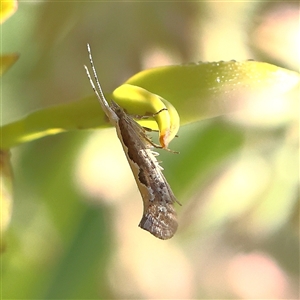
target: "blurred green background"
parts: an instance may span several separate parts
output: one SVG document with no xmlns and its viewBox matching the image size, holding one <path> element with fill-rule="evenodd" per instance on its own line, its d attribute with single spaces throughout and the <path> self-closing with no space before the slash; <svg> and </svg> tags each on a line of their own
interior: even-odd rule
<svg viewBox="0 0 300 300">
<path fill-rule="evenodd" d="M 175 237 L 167 241 L 161 241 L 137 227 L 142 215 L 142 201 L 113 129 L 65 133 L 44 138 L 12 149 L 12 164 L 14 172 L 14 208 L 10 227 L 5 236 L 6 249 L 1 258 L 2 299 L 159 299 L 271 298 L 276 299 L 299 298 L 299 192 L 298 89 L 283 98 L 280 106 L 273 105 L 262 112 L 237 114 L 215 118 L 184 126 L 170 146 L 181 154 L 160 153 L 165 175 L 183 207 L 177 206 L 179 229 Z M 3 77 L 1 85 L 2 125 L 12 122 L 36 109 L 77 100 L 93 94 L 82 65 L 89 63 L 85 44 L 90 43 L 100 79 L 105 91 L 110 92 L 131 76 L 144 69 L 157 66 L 201 61 L 238 60 L 253 59 L 272 63 L 299 72 L 299 3 L 286 1 L 270 3 L 254 2 L 65 2 L 20 2 L 17 12 L 2 25 L 1 40 L 2 53 L 20 52 L 20 59 Z M 283 115 L 277 113 L 283 110 L 289 111 Z"/>
</svg>

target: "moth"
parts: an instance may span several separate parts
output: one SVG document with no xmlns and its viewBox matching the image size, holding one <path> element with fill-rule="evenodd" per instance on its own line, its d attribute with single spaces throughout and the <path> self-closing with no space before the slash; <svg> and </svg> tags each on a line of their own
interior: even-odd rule
<svg viewBox="0 0 300 300">
<path fill-rule="evenodd" d="M 128 115 L 122 107 L 112 100 L 108 103 L 105 97 L 100 84 L 93 61 L 90 47 L 88 43 L 87 48 L 93 75 L 96 83 L 95 85 L 88 68 L 84 66 L 91 85 L 100 103 L 102 108 L 109 120 L 111 124 L 115 126 L 118 137 L 120 141 L 132 171 L 143 200 L 143 215 L 139 225 L 143 229 L 148 231 L 156 237 L 163 240 L 171 238 L 175 233 L 178 226 L 176 212 L 174 208 L 174 203 L 177 202 L 180 204 L 176 199 L 168 183 L 162 172 L 162 168 L 156 158 L 159 154 L 151 150 L 155 147 L 162 148 L 158 145 L 154 144 L 147 134 L 146 130 L 135 121 L 132 116 Z"/>
</svg>

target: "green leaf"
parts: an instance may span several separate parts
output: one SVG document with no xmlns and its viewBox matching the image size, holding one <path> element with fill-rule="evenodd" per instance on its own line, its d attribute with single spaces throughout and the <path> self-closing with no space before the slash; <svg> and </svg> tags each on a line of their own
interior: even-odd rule
<svg viewBox="0 0 300 300">
<path fill-rule="evenodd" d="M 63 104 L 39 110 L 32 113 L 20 120 L 3 126 L 1 129 L 2 133 L 2 142 L 1 146 L 3 149 L 7 149 L 22 143 L 37 139 L 49 135 L 56 134 L 61 132 L 85 129 L 90 129 L 98 127 L 108 127 L 109 125 L 108 121 L 97 100 L 96 97 L 89 97 L 73 103 Z"/>
<path fill-rule="evenodd" d="M 160 96 L 172 103 L 179 113 L 182 125 L 188 123 L 216 116 L 234 112 L 248 106 L 252 102 L 260 102 L 275 95 L 282 94 L 290 90 L 299 83 L 300 78 L 299 73 L 287 70 L 267 63 L 251 61 L 240 62 L 232 61 L 227 62 L 219 62 L 192 64 L 172 66 L 160 67 L 143 71 L 130 78 L 126 83 L 142 87 L 147 90 Z"/>
<path fill-rule="evenodd" d="M 191 64 L 185 65 L 160 67 L 143 71 L 130 78 L 126 84 L 143 88 L 151 93 L 155 94 L 169 102 L 174 106 L 180 117 L 181 125 L 224 114 L 234 112 L 256 103 L 261 102 L 288 91 L 298 84 L 300 78 L 299 73 L 287 70 L 270 64 L 252 61 L 242 62 L 228 62 Z M 18 121 L 2 127 L 2 148 L 6 149 L 41 137 L 65 131 L 87 129 L 110 126 L 95 97 L 89 97 L 76 102 L 52 107 L 37 111 Z M 127 112 L 134 111 L 139 102 L 129 102 Z M 113 99 L 121 105 L 123 100 L 107 94 L 107 99 Z"/>
</svg>

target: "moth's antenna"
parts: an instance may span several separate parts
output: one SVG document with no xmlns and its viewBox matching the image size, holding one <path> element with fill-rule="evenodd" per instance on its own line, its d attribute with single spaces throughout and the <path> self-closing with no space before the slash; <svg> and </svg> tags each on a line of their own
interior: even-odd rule
<svg viewBox="0 0 300 300">
<path fill-rule="evenodd" d="M 110 120 L 110 121 L 114 123 L 116 122 L 118 118 L 115 113 L 111 108 L 108 103 L 108 102 L 105 97 L 100 84 L 95 67 L 94 65 L 92 56 L 90 46 L 91 45 L 87 44 L 87 48 L 91 66 L 96 84 L 96 87 L 93 81 L 89 71 L 86 65 L 83 65 L 85 69 L 91 85 L 101 105 L 103 110 Z"/>
</svg>

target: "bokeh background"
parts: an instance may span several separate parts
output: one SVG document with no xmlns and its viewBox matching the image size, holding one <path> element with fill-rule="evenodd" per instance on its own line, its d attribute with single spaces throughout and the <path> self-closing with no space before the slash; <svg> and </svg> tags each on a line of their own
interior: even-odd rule
<svg viewBox="0 0 300 300">
<path fill-rule="evenodd" d="M 274 105 L 256 110 L 214 118 L 181 127 L 178 137 L 169 146 L 181 154 L 161 153 L 165 175 L 182 205 L 176 207 L 179 220 L 179 231 L 171 240 L 161 241 L 137 227 L 142 215 L 142 201 L 114 130 L 77 131 L 50 136 L 12 149 L 12 164 L 14 172 L 14 208 L 10 227 L 5 236 L 6 249 L 1 258 L 2 299 L 208 299 L 251 299 L 255 298 L 272 299 L 299 298 L 299 195 L 298 88 Z M 135 73 L 150 67 L 201 61 L 238 60 L 253 59 L 271 63 L 299 72 L 299 2 L 280 1 L 274 2 L 249 1 L 213 2 L 209 1 L 193 2 L 110 2 L 20 1 L 17 12 L 2 25 L 1 38 L 2 53 L 20 52 L 20 58 L 3 78 L 1 84 L 2 124 L 7 124 L 37 109 L 77 100 L 93 94 L 82 65 L 89 63 L 85 44 L 90 43 L 100 79 L 105 91 L 110 92 Z"/>
</svg>

